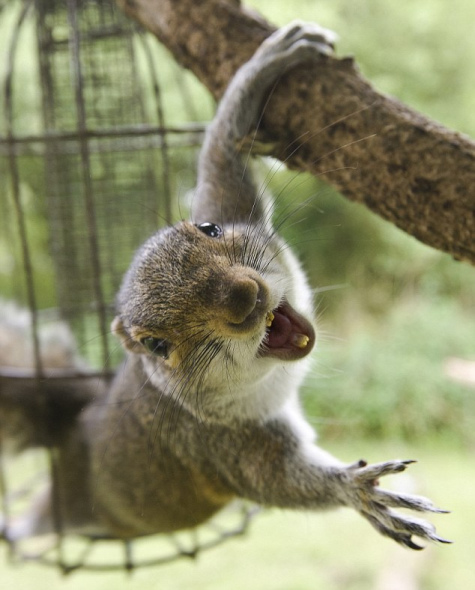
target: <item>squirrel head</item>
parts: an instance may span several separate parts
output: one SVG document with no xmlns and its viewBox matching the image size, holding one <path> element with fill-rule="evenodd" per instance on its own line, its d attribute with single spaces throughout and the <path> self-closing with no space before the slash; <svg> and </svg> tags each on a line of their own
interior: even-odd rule
<svg viewBox="0 0 475 590">
<path fill-rule="evenodd" d="M 213 223 L 181 222 L 174 226 L 160 230 L 139 249 L 125 277 L 117 299 L 117 314 L 112 327 L 128 351 L 141 355 L 147 374 L 162 389 L 182 391 L 182 385 L 199 387 L 202 391 L 222 389 L 224 381 L 245 384 L 259 379 L 276 365 L 305 358 L 315 343 L 315 334 L 311 321 L 311 301 L 304 295 L 308 290 L 298 263 L 282 241 L 262 225 L 221 227 Z"/>
</svg>

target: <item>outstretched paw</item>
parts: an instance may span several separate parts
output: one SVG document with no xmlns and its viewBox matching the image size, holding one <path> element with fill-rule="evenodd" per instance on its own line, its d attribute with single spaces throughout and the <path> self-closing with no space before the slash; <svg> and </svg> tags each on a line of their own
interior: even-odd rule
<svg viewBox="0 0 475 590">
<path fill-rule="evenodd" d="M 395 460 L 369 465 L 362 461 L 347 467 L 346 473 L 349 478 L 351 499 L 350 504 L 382 534 L 391 538 L 397 542 L 412 549 L 419 550 L 424 548 L 413 541 L 413 536 L 426 540 L 444 543 L 451 543 L 437 534 L 433 525 L 419 518 L 400 514 L 390 508 L 404 508 L 419 512 L 446 513 L 447 511 L 438 508 L 428 498 L 381 489 L 378 484 L 378 479 L 383 476 L 402 472 L 414 461 L 410 460 Z"/>
</svg>

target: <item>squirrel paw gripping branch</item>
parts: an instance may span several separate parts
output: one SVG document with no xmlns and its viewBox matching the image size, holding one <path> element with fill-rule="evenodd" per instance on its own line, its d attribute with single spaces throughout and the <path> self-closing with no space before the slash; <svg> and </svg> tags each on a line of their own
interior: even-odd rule
<svg viewBox="0 0 475 590">
<path fill-rule="evenodd" d="M 315 435 L 300 409 L 298 394 L 316 338 L 311 291 L 297 259 L 272 227 L 272 203 L 254 187 L 245 156 L 238 150 L 239 141 L 255 129 L 265 98 L 284 71 L 301 63 L 324 59 L 332 50 L 333 34 L 315 25 L 293 23 L 273 34 L 235 75 L 206 134 L 199 162 L 197 187 L 193 198 L 192 219 L 158 231 L 139 249 L 122 283 L 113 328 L 128 354 L 111 387 L 99 388 L 68 430 L 54 442 L 58 450 L 58 489 L 55 495 L 65 531 L 96 537 L 127 539 L 193 527 L 205 521 L 238 496 L 266 506 L 316 510 L 346 506 L 355 509 L 381 533 L 412 549 L 421 548 L 412 538 L 444 542 L 429 522 L 392 510 L 401 507 L 417 512 L 442 512 L 427 499 L 380 489 L 378 478 L 406 470 L 411 461 L 394 460 L 368 466 L 363 460 L 347 466 L 315 445 Z M 43 533 L 51 529 L 51 509 L 47 496 L 8 533 L 13 539 Z"/>
</svg>

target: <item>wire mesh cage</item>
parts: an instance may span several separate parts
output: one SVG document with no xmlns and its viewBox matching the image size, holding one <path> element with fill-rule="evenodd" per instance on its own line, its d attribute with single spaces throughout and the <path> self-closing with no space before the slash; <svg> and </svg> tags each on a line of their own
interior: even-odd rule
<svg viewBox="0 0 475 590">
<path fill-rule="evenodd" d="M 27 304 L 33 314 L 45 305 L 41 298 L 54 299 L 62 317 L 70 324 L 80 345 L 94 362 L 103 368 L 115 364 L 109 336 L 110 306 L 133 250 L 156 228 L 171 221 L 172 211 L 169 145 L 171 135 L 181 138 L 177 145 L 197 145 L 200 129 L 188 124 L 174 129 L 165 127 L 159 81 L 149 39 L 122 16 L 111 1 L 60 2 L 36 0 L 21 4 L 14 1 L 16 22 L 9 13 L 13 29 L 6 50 L 6 70 L 4 79 L 2 132 L 0 138 L 2 177 L 7 180 L 2 199 L 2 226 L 4 266 L 14 280 L 7 293 Z M 35 79 L 24 92 L 25 64 L 29 64 L 27 75 Z M 90 339 L 96 339 L 96 350 Z"/>
<path fill-rule="evenodd" d="M 196 147 L 200 143 L 204 125 L 193 123 L 201 109 L 192 102 L 184 76 L 153 40 L 125 18 L 110 0 L 6 0 L 0 3 L 1 70 L 0 174 L 3 179 L 0 198 L 0 280 L 2 327 L 0 336 L 0 379 L 31 378 L 39 383 L 42 378 L 94 379 L 98 375 L 111 374 L 122 355 L 109 330 L 115 294 L 133 253 L 148 235 L 177 216 L 177 201 L 171 195 L 184 194 L 192 185 Z M 22 504 L 38 483 L 11 483 L 3 461 L 0 477 L 3 492 L 4 536 L 14 503 Z M 173 83 L 182 103 L 174 109 L 175 124 L 165 122 L 162 79 Z M 85 557 L 68 564 L 55 540 L 56 559 L 41 553 L 44 563 L 56 563 L 66 572 L 85 565 Z M 215 541 L 205 541 L 207 547 L 245 529 L 251 512 L 245 510 L 241 526 L 219 531 Z M 12 343 L 19 330 L 28 335 L 28 349 L 16 350 Z M 42 469 L 54 483 L 55 461 L 52 449 Z M 200 547 L 196 542 L 191 549 L 178 548 L 174 555 L 195 555 Z M 125 558 L 120 566 L 129 568 L 133 565 L 130 546 L 126 544 Z M 32 557 L 11 546 L 12 557 Z M 60 519 L 56 518 L 57 537 L 62 540 Z M 148 564 L 170 560 L 166 557 L 146 560 Z M 18 301 L 25 309 L 6 303 L 6 299 Z M 61 340 L 61 353 L 55 349 L 55 339 Z"/>
</svg>

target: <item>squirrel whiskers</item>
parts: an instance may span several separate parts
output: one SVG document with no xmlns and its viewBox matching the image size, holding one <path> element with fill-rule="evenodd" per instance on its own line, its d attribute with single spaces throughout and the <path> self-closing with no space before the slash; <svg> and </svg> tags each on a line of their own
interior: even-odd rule
<svg viewBox="0 0 475 590">
<path fill-rule="evenodd" d="M 272 226 L 272 200 L 262 191 L 257 191 L 239 144 L 256 126 L 266 95 L 284 72 L 303 63 L 312 65 L 332 53 L 333 34 L 313 24 L 293 23 L 271 35 L 233 78 L 207 131 L 199 160 L 197 185 L 192 204 L 191 219 L 158 231 L 137 251 L 118 293 L 112 328 L 128 353 L 111 386 L 104 386 L 57 436 L 59 509 L 66 532 L 123 539 L 195 527 L 239 496 L 266 506 L 318 510 L 350 506 L 382 534 L 412 549 L 421 548 L 412 538 L 444 542 L 429 522 L 393 511 L 400 506 L 418 512 L 443 512 L 425 498 L 383 490 L 377 482 L 381 476 L 404 471 L 412 461 L 396 460 L 370 465 L 361 460 L 347 466 L 315 444 L 315 433 L 303 414 L 298 396 L 317 337 L 313 313 L 312 293 L 300 263 L 277 232 L 287 213 Z M 50 506 L 43 501 L 8 531 L 13 539 L 51 531 Z"/>
</svg>

